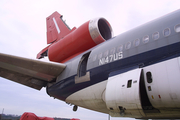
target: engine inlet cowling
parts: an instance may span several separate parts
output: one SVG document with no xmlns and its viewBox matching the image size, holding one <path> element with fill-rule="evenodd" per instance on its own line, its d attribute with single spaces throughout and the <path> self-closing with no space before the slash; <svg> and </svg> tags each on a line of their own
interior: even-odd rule
<svg viewBox="0 0 180 120">
<path fill-rule="evenodd" d="M 78 28 L 73 31 L 67 35 L 62 39 L 59 40 L 51 45 L 48 50 L 48 56 L 50 61 L 57 62 L 65 62 L 72 58 L 89 49 L 111 38 L 112 38 L 112 29 L 108 21 L 103 18 L 96 18 L 98 19 L 91 20 L 85 23 Z"/>
<path fill-rule="evenodd" d="M 96 44 L 98 44 L 102 42 L 101 40 L 103 39 L 104 41 L 109 39 L 112 38 L 112 29 L 109 23 L 106 19 L 102 18 L 96 18 L 98 19 L 91 20 L 89 23 L 89 30 L 91 37 Z"/>
</svg>

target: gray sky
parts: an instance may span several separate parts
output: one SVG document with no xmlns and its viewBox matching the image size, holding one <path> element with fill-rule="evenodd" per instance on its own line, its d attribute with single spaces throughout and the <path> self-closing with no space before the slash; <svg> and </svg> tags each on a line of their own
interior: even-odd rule
<svg viewBox="0 0 180 120">
<path fill-rule="evenodd" d="M 98 17 L 103 17 L 107 19 L 110 23 L 114 32 L 114 36 L 115 36 L 147 22 L 166 14 L 179 9 L 180 1 L 178 0 L 98 0 L 31 0 L 0 0 L 0 52 L 3 53 L 35 59 L 38 52 L 46 46 L 46 17 L 53 13 L 55 11 L 57 11 L 64 16 L 63 17 L 67 24 L 72 28 L 75 26 L 78 27 L 85 22 L 91 19 Z M 66 103 L 49 97 L 46 93 L 45 89 L 38 91 L 33 89 L 10 81 L 2 78 L 0 78 L 0 114 L 4 107 L 4 113 L 9 114 L 16 114 L 20 115 L 26 112 L 32 112 L 40 116 L 58 117 L 67 118 L 78 118 L 82 120 L 104 120 L 108 119 L 108 115 L 102 113 L 96 112 L 81 108 L 79 108 L 77 112 L 72 112 L 72 106 L 67 105 Z M 121 120 L 126 118 L 111 118 L 111 120 L 121 119 Z"/>
</svg>

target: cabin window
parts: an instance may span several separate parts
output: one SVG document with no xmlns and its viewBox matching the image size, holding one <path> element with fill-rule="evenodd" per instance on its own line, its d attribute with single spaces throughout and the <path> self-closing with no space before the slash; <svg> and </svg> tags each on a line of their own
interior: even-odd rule
<svg viewBox="0 0 180 120">
<path fill-rule="evenodd" d="M 102 54 L 101 52 L 98 56 L 98 59 L 101 59 L 102 58 Z"/>
<path fill-rule="evenodd" d="M 112 56 L 115 52 L 115 48 L 114 48 L 110 50 L 110 53 Z"/>
<path fill-rule="evenodd" d="M 147 80 L 148 83 L 152 83 L 152 81 L 153 81 L 151 72 L 147 72 L 146 74 Z"/>
<path fill-rule="evenodd" d="M 107 57 L 109 53 L 108 49 L 107 51 L 104 52 L 104 57 Z"/>
<path fill-rule="evenodd" d="M 126 43 L 125 47 L 126 49 L 130 49 L 131 45 L 131 42 L 127 42 L 129 43 Z"/>
<path fill-rule="evenodd" d="M 163 34 L 165 37 L 169 36 L 170 34 L 170 30 L 171 29 L 168 28 L 164 29 Z"/>
<path fill-rule="evenodd" d="M 132 80 L 128 80 L 127 84 L 127 88 L 130 88 L 132 85 Z"/>
<path fill-rule="evenodd" d="M 159 32 L 155 32 L 154 34 L 153 32 L 152 38 L 155 40 L 159 39 Z"/>
<path fill-rule="evenodd" d="M 143 37 L 143 43 L 148 43 L 149 41 L 149 36 L 147 35 Z"/>
<path fill-rule="evenodd" d="M 135 39 L 137 40 L 134 40 L 134 46 L 136 47 L 140 44 L 140 40 L 139 39 Z"/>
<path fill-rule="evenodd" d="M 117 47 L 117 52 L 121 52 L 123 49 L 123 45 L 121 45 Z"/>
<path fill-rule="evenodd" d="M 177 25 L 176 25 L 174 29 L 175 29 L 176 32 L 180 32 L 180 24 L 179 24 Z"/>
</svg>

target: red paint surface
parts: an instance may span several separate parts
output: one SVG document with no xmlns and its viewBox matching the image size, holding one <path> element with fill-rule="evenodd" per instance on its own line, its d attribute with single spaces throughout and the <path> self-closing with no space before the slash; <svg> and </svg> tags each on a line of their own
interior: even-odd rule
<svg viewBox="0 0 180 120">
<path fill-rule="evenodd" d="M 39 117 L 34 114 L 35 113 L 26 112 L 21 116 L 20 120 L 54 120 L 54 118 L 46 117 Z M 79 120 L 81 119 L 73 118 L 71 119 L 66 119 L 69 120 Z"/>
<path fill-rule="evenodd" d="M 50 61 L 63 63 L 71 59 L 85 51 L 95 46 L 100 43 L 104 42 L 104 40 L 101 35 L 98 36 L 95 41 L 97 42 L 95 43 L 91 36 L 89 32 L 89 21 L 85 23 L 78 28 L 76 30 L 75 26 L 72 30 L 69 30 L 67 26 L 65 25 L 63 21 L 60 17 L 63 17 L 58 12 L 54 12 L 53 14 L 48 17 L 47 16 L 46 22 L 47 20 L 47 43 L 50 44 L 49 46 L 45 48 L 37 54 L 37 58 L 39 59 L 45 56 L 43 56 L 48 50 L 48 57 Z M 53 17 L 55 19 L 60 31 L 59 35 L 56 27 L 54 20 L 53 22 Z"/>
<path fill-rule="evenodd" d="M 70 120 L 79 120 L 81 119 L 73 118 Z"/>
<path fill-rule="evenodd" d="M 70 31 L 60 18 L 61 17 L 63 16 L 61 15 L 57 12 L 54 12 L 53 14 L 46 18 L 47 28 L 47 44 L 49 44 L 53 42 L 62 38 L 71 32 L 71 29 Z M 54 23 L 53 18 L 55 18 L 57 24 L 60 30 L 60 31 L 59 35 L 58 32 L 56 28 Z"/>
<path fill-rule="evenodd" d="M 39 117 L 34 114 L 35 113 L 30 113 L 26 112 L 21 116 L 20 120 L 54 120 L 54 118 L 46 117 Z"/>
<path fill-rule="evenodd" d="M 158 95 L 160 99 L 162 98 L 160 97 L 162 96 Z"/>
<path fill-rule="evenodd" d="M 81 52 L 89 49 L 96 45 L 96 44 L 91 37 L 89 31 L 88 27 L 89 23 L 90 22 L 86 22 L 77 29 L 72 32 L 66 36 L 62 39 L 58 41 L 49 47 L 48 52 L 48 56 L 50 61 L 59 62 L 61 62 L 69 57 Z M 102 41 L 103 43 L 103 40 Z"/>
</svg>

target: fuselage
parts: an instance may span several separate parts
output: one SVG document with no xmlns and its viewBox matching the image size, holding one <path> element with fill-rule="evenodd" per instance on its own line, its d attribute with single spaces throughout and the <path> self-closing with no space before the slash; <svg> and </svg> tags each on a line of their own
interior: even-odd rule
<svg viewBox="0 0 180 120">
<path fill-rule="evenodd" d="M 180 87 L 177 86 L 180 85 L 180 47 L 180 10 L 177 11 L 147 23 L 141 26 L 121 34 L 81 54 L 65 63 L 67 66 L 61 75 L 57 77 L 56 81 L 48 84 L 47 93 L 51 96 L 69 103 L 89 109 L 109 114 L 112 116 L 120 116 L 140 118 L 180 118 Z M 135 74 L 134 78 L 130 77 Z M 113 94 L 111 97 L 110 93 Z M 114 94 L 114 99 L 112 98 Z"/>
</svg>

